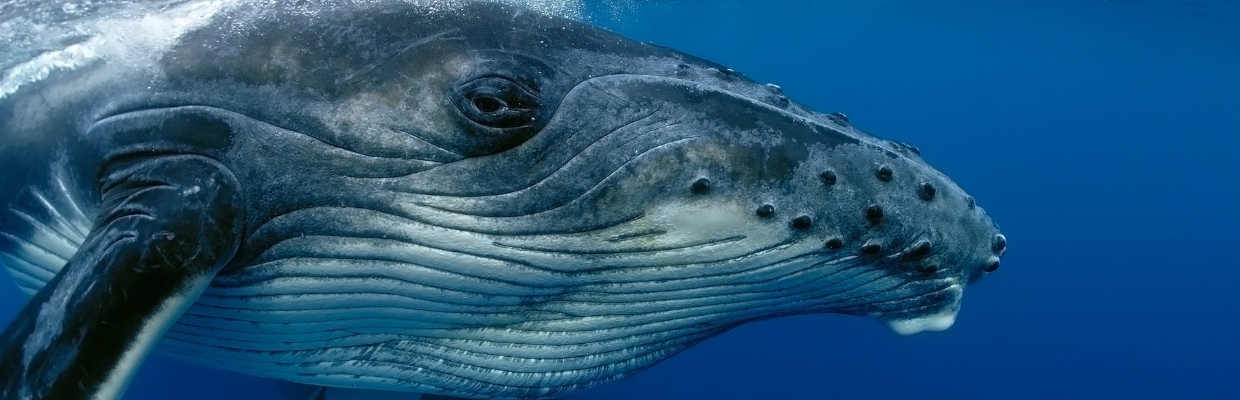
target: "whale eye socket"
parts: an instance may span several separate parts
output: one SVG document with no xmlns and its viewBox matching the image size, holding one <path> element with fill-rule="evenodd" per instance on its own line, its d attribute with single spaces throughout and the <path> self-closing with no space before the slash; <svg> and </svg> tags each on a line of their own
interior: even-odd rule
<svg viewBox="0 0 1240 400">
<path fill-rule="evenodd" d="M 485 76 L 460 84 L 451 94 L 452 101 L 466 118 L 482 126 L 502 129 L 527 127 L 534 124 L 542 106 L 536 88 L 521 84 L 507 78 L 496 76 Z"/>
</svg>

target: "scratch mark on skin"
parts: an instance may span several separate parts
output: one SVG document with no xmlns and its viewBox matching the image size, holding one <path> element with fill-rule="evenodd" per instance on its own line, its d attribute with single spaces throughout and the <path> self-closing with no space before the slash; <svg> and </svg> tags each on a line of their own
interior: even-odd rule
<svg viewBox="0 0 1240 400">
<path fill-rule="evenodd" d="M 466 156 L 457 152 L 439 146 L 425 139 L 420 136 L 399 128 L 393 127 L 386 127 L 395 132 L 407 135 L 412 138 L 416 139 L 420 142 L 432 147 L 437 150 L 456 156 L 458 160 L 466 158 Z M 412 159 L 414 160 L 440 163 L 436 161 L 419 159 Z"/>
<path fill-rule="evenodd" d="M 610 242 L 618 242 L 640 238 L 645 237 L 662 235 L 667 233 L 667 230 L 657 229 L 647 231 L 630 233 L 618 235 L 607 239 Z"/>
<path fill-rule="evenodd" d="M 362 69 L 340 78 L 340 81 L 345 82 L 349 85 L 355 84 L 361 81 L 360 76 L 368 74 L 372 72 L 386 70 L 391 61 L 410 51 L 433 42 L 441 40 L 463 40 L 465 36 L 448 36 L 452 34 L 460 33 L 460 29 L 448 29 L 422 38 L 407 45 L 390 57 L 379 63 L 374 63 Z"/>
</svg>

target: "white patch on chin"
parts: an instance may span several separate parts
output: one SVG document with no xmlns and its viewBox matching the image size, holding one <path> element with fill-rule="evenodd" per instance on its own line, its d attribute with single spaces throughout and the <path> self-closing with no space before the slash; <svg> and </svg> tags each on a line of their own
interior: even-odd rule
<svg viewBox="0 0 1240 400">
<path fill-rule="evenodd" d="M 951 327 L 954 323 L 958 311 L 954 309 L 949 309 L 940 313 L 916 318 L 891 320 L 886 321 L 887 325 L 896 333 L 902 335 L 909 335 L 925 331 L 943 331 Z"/>
<path fill-rule="evenodd" d="M 943 331 L 949 328 L 953 325 L 960 308 L 959 296 L 963 289 L 959 284 L 950 286 L 949 290 L 956 292 L 955 302 L 936 314 L 927 315 L 918 317 L 901 319 L 890 319 L 884 322 L 896 333 L 902 335 L 910 335 L 925 331 Z"/>
</svg>

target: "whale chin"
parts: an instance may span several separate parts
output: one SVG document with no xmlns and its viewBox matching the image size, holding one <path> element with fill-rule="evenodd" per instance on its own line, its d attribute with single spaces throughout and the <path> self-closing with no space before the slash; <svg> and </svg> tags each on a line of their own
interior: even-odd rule
<svg viewBox="0 0 1240 400">
<path fill-rule="evenodd" d="M 949 328 L 954 324 L 958 311 L 958 307 L 952 307 L 935 314 L 911 318 L 897 319 L 890 319 L 885 321 L 888 327 L 898 334 L 903 335 L 910 335 L 926 331 L 943 331 Z"/>
</svg>

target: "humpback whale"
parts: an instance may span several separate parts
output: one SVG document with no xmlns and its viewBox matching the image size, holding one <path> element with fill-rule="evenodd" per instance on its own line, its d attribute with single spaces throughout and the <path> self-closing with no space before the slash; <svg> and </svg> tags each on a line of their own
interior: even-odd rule
<svg viewBox="0 0 1240 400">
<path fill-rule="evenodd" d="M 238 5 L 217 14 L 140 61 L 103 58 L 73 69 L 55 70 L 0 97 L 0 261 L 31 299 L 0 337 L 0 391 L 5 399 L 114 399 L 120 397 L 136 368 L 151 351 L 214 367 L 310 385 L 475 398 L 554 398 L 637 373 L 689 347 L 747 322 L 805 313 L 838 313 L 877 319 L 901 334 L 947 329 L 956 318 L 964 289 L 997 269 L 1007 241 L 981 207 L 948 177 L 928 165 L 914 146 L 877 138 L 857 128 L 842 114 L 822 114 L 791 100 L 775 85 L 761 84 L 727 67 L 668 48 L 634 41 L 583 23 L 484 1 L 443 8 L 396 1 L 372 1 L 279 8 Z"/>
</svg>

